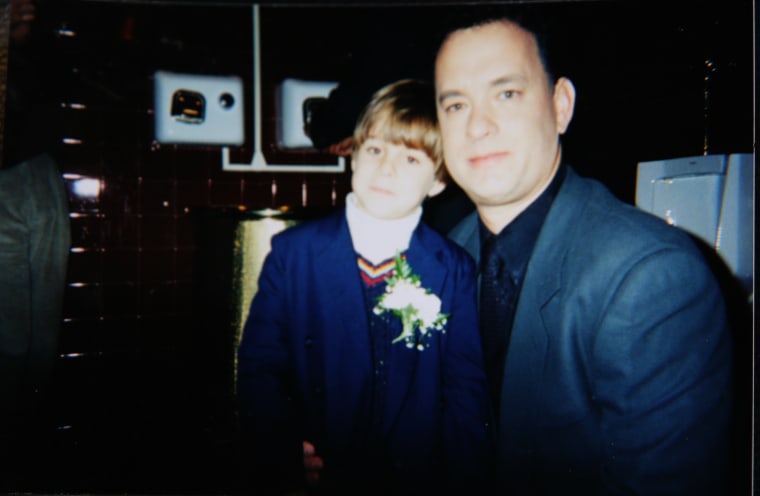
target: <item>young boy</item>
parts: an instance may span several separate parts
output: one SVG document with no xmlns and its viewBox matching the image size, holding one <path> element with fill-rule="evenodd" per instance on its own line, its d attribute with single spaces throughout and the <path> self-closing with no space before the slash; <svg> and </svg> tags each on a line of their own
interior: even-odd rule
<svg viewBox="0 0 760 496">
<path fill-rule="evenodd" d="M 352 192 L 347 196 L 345 209 L 323 219 L 294 226 L 274 237 L 261 274 L 239 351 L 238 390 L 241 420 L 255 486 L 273 491 L 291 489 L 306 478 L 305 460 L 318 463 L 320 470 L 308 473 L 323 494 L 401 494 L 475 484 L 482 480 L 490 458 L 490 410 L 477 321 L 475 268 L 473 260 L 461 249 L 419 221 L 424 199 L 444 189 L 441 145 L 432 86 L 415 80 L 403 80 L 378 90 L 360 118 L 354 134 Z"/>
</svg>

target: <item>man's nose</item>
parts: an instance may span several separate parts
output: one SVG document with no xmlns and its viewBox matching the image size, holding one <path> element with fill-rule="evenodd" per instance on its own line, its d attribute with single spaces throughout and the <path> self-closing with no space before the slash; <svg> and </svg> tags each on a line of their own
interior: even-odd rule
<svg viewBox="0 0 760 496">
<path fill-rule="evenodd" d="M 495 121 L 487 108 L 480 106 L 473 106 L 467 124 L 467 133 L 469 138 L 478 139 L 490 135 L 495 131 L 496 127 Z"/>
</svg>

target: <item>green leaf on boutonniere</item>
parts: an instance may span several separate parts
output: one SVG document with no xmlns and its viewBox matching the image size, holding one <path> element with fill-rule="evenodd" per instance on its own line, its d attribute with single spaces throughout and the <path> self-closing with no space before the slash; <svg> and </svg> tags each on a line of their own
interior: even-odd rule
<svg viewBox="0 0 760 496">
<path fill-rule="evenodd" d="M 394 274 L 388 278 L 385 293 L 377 299 L 378 303 L 374 308 L 374 312 L 379 315 L 389 311 L 401 319 L 402 325 L 402 332 L 392 342 L 404 341 L 409 348 L 415 348 L 421 351 L 430 344 L 430 336 L 433 331 L 445 332 L 445 327 L 449 314 L 441 313 L 441 302 L 439 297 L 421 286 L 420 277 L 415 274 L 404 256 L 397 252 L 395 260 Z"/>
</svg>

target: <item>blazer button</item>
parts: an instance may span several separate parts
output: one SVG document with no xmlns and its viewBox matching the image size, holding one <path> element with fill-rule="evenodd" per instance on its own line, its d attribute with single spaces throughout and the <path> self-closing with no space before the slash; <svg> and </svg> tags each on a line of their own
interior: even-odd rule
<svg viewBox="0 0 760 496">
<path fill-rule="evenodd" d="M 311 336 L 307 336 L 305 339 L 304 343 L 306 348 L 311 348 L 313 345 L 313 340 Z"/>
</svg>

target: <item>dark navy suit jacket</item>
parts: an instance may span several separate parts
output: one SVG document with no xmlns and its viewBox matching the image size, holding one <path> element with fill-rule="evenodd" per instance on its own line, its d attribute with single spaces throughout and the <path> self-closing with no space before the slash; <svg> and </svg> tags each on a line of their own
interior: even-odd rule
<svg viewBox="0 0 760 496">
<path fill-rule="evenodd" d="M 499 479 L 516 494 L 668 494 L 724 494 L 731 433 L 732 343 L 719 286 L 690 238 L 682 231 L 613 197 L 601 184 L 569 171 L 542 227 L 524 279 L 504 369 L 497 439 Z M 450 236 L 477 258 L 480 252 L 477 213 L 460 222 Z"/>
<path fill-rule="evenodd" d="M 323 219 L 294 226 L 272 238 L 272 250 L 265 260 L 239 349 L 238 388 L 241 418 L 257 460 L 270 476 L 285 477 L 302 472 L 301 440 L 311 441 L 325 461 L 324 480 L 354 478 L 373 467 L 355 448 L 363 426 L 357 422 L 369 406 L 373 371 L 368 321 L 368 310 L 344 211 L 340 211 Z M 490 457 L 488 392 L 477 325 L 476 281 L 474 261 L 463 249 L 421 223 L 413 233 L 406 258 L 424 286 L 442 298 L 442 312 L 450 314 L 445 333 L 434 332 L 430 347 L 423 351 L 407 348 L 402 342 L 392 345 L 388 363 L 387 398 L 383 415 L 382 435 L 387 442 L 388 460 L 401 480 L 424 483 L 465 481 L 482 477 Z"/>
</svg>

